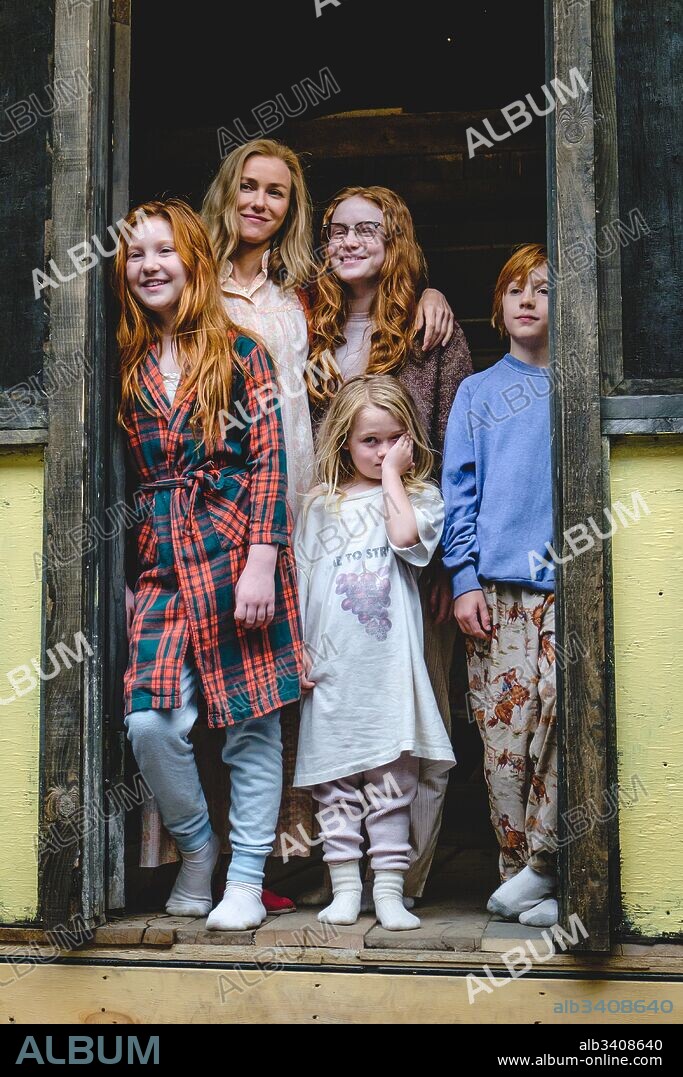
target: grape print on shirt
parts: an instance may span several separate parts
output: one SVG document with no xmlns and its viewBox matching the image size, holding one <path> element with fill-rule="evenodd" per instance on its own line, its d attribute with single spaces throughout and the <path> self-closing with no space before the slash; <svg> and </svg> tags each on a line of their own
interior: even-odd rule
<svg viewBox="0 0 683 1077">
<path fill-rule="evenodd" d="M 351 611 L 365 628 L 366 633 L 381 641 L 385 641 L 392 625 L 388 615 L 388 610 L 391 604 L 389 570 L 388 566 L 383 566 L 376 572 L 368 571 L 363 564 L 363 571 L 359 573 L 341 573 L 336 578 L 336 594 L 346 596 L 341 603 L 341 609 Z"/>
</svg>

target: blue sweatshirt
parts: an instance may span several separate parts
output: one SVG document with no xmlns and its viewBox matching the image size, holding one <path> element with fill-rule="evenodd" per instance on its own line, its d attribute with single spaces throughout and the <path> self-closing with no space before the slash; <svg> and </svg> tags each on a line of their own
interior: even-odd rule
<svg viewBox="0 0 683 1077">
<path fill-rule="evenodd" d="M 445 520 L 443 536 L 444 564 L 452 571 L 454 598 L 489 581 L 514 583 L 536 591 L 554 591 L 554 566 L 546 544 L 553 540 L 550 444 L 550 411 L 551 381 L 548 368 L 534 367 L 507 354 L 493 367 L 465 378 L 459 388 L 449 416 L 445 442 L 442 485 L 445 505 Z"/>
</svg>

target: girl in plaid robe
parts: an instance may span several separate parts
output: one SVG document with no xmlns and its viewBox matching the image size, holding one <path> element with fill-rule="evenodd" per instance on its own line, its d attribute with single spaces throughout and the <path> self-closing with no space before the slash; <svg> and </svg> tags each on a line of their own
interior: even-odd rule
<svg viewBox="0 0 683 1077">
<path fill-rule="evenodd" d="M 207 928 L 238 930 L 258 926 L 266 916 L 260 895 L 265 861 L 273 844 L 282 787 L 280 709 L 299 698 L 302 647 L 286 485 L 285 449 L 278 409 L 272 406 L 276 373 L 264 348 L 238 332 L 225 313 L 218 290 L 217 270 L 209 239 L 198 216 L 181 201 L 149 202 L 131 213 L 115 262 L 116 286 L 121 305 L 118 338 L 122 355 L 122 399 L 120 419 L 128 433 L 131 453 L 148 511 L 138 536 L 139 578 L 128 598 L 130 655 L 125 681 L 126 728 L 140 769 L 159 803 L 163 820 L 182 854 L 182 866 L 165 909 L 171 914 L 203 916 L 211 910 L 211 878 L 221 847 L 213 832 L 188 735 L 196 719 L 198 691 L 206 700 L 209 726 L 226 728 L 222 757 L 231 772 L 230 840 L 233 851 L 224 898 L 208 918 Z"/>
</svg>

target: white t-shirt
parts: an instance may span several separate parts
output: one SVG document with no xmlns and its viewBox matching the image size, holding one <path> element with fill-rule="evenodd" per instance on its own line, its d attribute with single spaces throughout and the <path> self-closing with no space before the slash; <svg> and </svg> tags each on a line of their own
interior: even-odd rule
<svg viewBox="0 0 683 1077">
<path fill-rule="evenodd" d="M 446 771 L 456 761 L 438 709 L 423 656 L 423 622 L 417 583 L 420 569 L 428 564 L 438 545 L 443 525 L 444 509 L 440 493 L 434 486 L 408 495 L 415 512 L 420 542 L 406 549 L 395 548 L 387 537 L 385 521 L 386 506 L 381 486 L 346 496 L 336 512 L 337 498 L 328 511 L 320 494 L 299 514 L 294 539 L 305 640 L 313 659 L 311 678 L 317 685 L 302 697 L 299 741 L 294 786 L 308 786 L 344 777 L 394 761 L 405 751 L 432 763 L 438 772 Z"/>
<path fill-rule="evenodd" d="M 337 346 L 335 353 L 335 360 L 344 381 L 366 372 L 370 357 L 373 324 L 369 314 L 365 313 L 350 313 L 344 328 L 346 343 Z"/>
<path fill-rule="evenodd" d="M 180 372 L 162 373 L 162 377 L 164 384 L 166 394 L 170 404 L 173 406 L 176 393 L 178 388 L 181 375 Z"/>
</svg>

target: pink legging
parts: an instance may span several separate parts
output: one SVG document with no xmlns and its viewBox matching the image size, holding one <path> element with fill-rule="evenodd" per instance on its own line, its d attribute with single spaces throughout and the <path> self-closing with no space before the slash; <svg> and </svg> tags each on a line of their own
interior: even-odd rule
<svg viewBox="0 0 683 1077">
<path fill-rule="evenodd" d="M 410 819 L 410 806 L 417 793 L 419 760 L 405 751 L 397 760 L 350 776 L 314 786 L 312 792 L 320 807 L 318 818 L 323 839 L 324 861 L 335 863 L 361 858 L 362 822 L 364 818 L 370 843 L 368 853 L 373 870 L 392 870 L 407 871 L 411 849 L 409 841 Z"/>
</svg>

